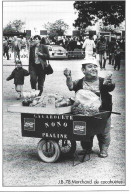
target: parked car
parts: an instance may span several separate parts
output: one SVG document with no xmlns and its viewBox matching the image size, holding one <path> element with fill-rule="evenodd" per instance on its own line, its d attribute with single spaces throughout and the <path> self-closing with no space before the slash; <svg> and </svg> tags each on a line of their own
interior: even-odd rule
<svg viewBox="0 0 131 194">
<path fill-rule="evenodd" d="M 47 45 L 49 52 L 50 58 L 53 59 L 57 58 L 66 59 L 68 58 L 68 53 L 62 46 L 58 45 Z"/>
</svg>

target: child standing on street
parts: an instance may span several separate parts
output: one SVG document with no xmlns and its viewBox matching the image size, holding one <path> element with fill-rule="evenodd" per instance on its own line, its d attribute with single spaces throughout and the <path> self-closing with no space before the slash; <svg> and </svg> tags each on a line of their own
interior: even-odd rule
<svg viewBox="0 0 131 194">
<path fill-rule="evenodd" d="M 22 68 L 22 64 L 20 60 L 16 60 L 15 65 L 16 63 L 16 68 L 12 71 L 11 75 L 6 79 L 8 81 L 12 79 L 14 79 L 15 89 L 16 90 L 18 94 L 17 99 L 18 101 L 21 97 L 21 96 L 23 89 L 24 81 L 24 77 L 29 75 L 29 72 L 26 70 Z"/>
</svg>

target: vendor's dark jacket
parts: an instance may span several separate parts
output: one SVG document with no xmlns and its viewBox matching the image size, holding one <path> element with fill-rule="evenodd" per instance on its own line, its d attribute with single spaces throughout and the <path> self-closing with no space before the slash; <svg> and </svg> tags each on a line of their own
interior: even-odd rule
<svg viewBox="0 0 131 194">
<path fill-rule="evenodd" d="M 100 110 L 107 111 L 112 111 L 112 96 L 109 92 L 113 91 L 115 87 L 115 84 L 114 83 L 109 85 L 104 85 L 103 83 L 104 79 L 103 78 L 99 78 L 99 87 L 100 93 L 96 93 L 96 95 L 101 96 L 101 99 L 102 103 L 100 109 Z M 74 88 L 70 90 L 74 90 L 76 92 L 81 89 L 83 89 L 83 79 L 84 78 L 80 79 L 75 87 L 72 87 Z"/>
<path fill-rule="evenodd" d="M 16 68 L 12 71 L 11 75 L 7 78 L 7 82 L 8 81 L 12 79 L 14 79 L 14 84 L 17 85 L 23 85 L 24 83 L 24 77 L 29 75 L 29 72 L 21 67 L 17 68 Z"/>
<path fill-rule="evenodd" d="M 46 60 L 49 60 L 49 53 L 48 49 L 46 45 L 40 44 L 38 48 L 39 52 L 40 52 L 44 55 L 40 56 L 39 55 L 39 59 L 43 69 L 44 71 L 44 69 L 47 64 Z M 31 45 L 30 49 L 29 64 L 29 73 L 32 69 L 32 65 L 33 67 L 35 63 L 35 48 L 36 46 L 35 45 Z"/>
</svg>

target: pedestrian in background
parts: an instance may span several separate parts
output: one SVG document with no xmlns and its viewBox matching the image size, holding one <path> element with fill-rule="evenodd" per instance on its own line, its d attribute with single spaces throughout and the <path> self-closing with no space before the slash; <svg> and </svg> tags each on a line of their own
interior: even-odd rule
<svg viewBox="0 0 131 194">
<path fill-rule="evenodd" d="M 76 48 L 78 49 L 82 49 L 82 45 L 79 37 L 77 37 L 76 42 Z"/>
<path fill-rule="evenodd" d="M 74 50 L 77 46 L 77 44 L 76 37 L 74 37 L 70 39 L 68 47 L 69 51 L 74 51 Z"/>
<path fill-rule="evenodd" d="M 109 59 L 109 64 L 112 64 L 114 67 L 115 53 L 116 46 L 116 42 L 115 38 L 112 37 L 111 40 L 108 45 Z"/>
<path fill-rule="evenodd" d="M 67 50 L 68 50 L 69 38 L 66 37 L 65 40 L 65 47 L 63 47 Z"/>
<path fill-rule="evenodd" d="M 120 66 L 121 56 L 120 46 L 118 45 L 115 51 L 115 62 L 114 69 L 115 71 L 117 67 L 118 72 L 120 70 Z"/>
<path fill-rule="evenodd" d="M 3 39 L 3 56 L 8 58 L 6 59 L 9 60 L 9 45 L 8 38 L 6 36 L 4 41 Z"/>
<path fill-rule="evenodd" d="M 99 38 L 101 39 L 97 42 L 96 47 L 96 51 L 98 55 L 99 53 L 99 61 L 101 71 L 103 69 L 105 69 L 107 56 L 106 50 L 107 52 L 107 43 L 105 37 L 103 35 Z"/>
<path fill-rule="evenodd" d="M 21 44 L 20 40 L 17 40 L 19 39 L 15 36 L 14 35 L 14 39 L 12 43 L 12 52 L 14 52 L 14 61 L 15 63 L 17 56 L 20 61 L 20 54 L 21 48 Z"/>
<path fill-rule="evenodd" d="M 38 84 L 38 90 L 40 90 L 39 96 L 41 96 L 43 92 L 43 88 L 46 75 L 45 69 L 48 65 L 46 61 L 47 60 L 49 59 L 49 52 L 47 46 L 45 44 L 45 40 L 46 39 L 42 38 L 42 44 L 41 41 L 41 37 L 39 35 L 35 35 L 34 37 L 33 44 L 32 43 L 30 47 L 29 60 L 29 66 L 30 78 L 31 88 L 36 90 L 37 82 Z"/>
<path fill-rule="evenodd" d="M 10 76 L 6 79 L 8 81 L 12 79 L 14 79 L 15 89 L 17 92 L 17 99 L 19 100 L 21 97 L 23 90 L 24 81 L 24 77 L 29 75 L 29 72 L 26 70 L 22 68 L 22 64 L 20 60 L 17 60 L 15 61 L 16 67 L 12 72 Z"/>
<path fill-rule="evenodd" d="M 125 39 L 123 37 L 120 42 L 120 48 L 123 50 L 121 51 L 125 51 Z"/>
<path fill-rule="evenodd" d="M 92 35 L 88 35 L 90 36 L 87 36 L 83 44 L 82 48 L 85 49 L 85 59 L 91 58 L 93 56 L 94 50 L 96 47 L 94 40 L 92 40 Z"/>
</svg>

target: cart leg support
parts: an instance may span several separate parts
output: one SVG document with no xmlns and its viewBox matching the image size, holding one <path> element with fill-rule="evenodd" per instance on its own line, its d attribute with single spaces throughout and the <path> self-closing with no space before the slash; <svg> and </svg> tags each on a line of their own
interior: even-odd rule
<svg viewBox="0 0 131 194">
<path fill-rule="evenodd" d="M 82 150 L 80 151 L 75 151 L 74 156 L 73 162 L 73 166 L 75 166 L 82 163 L 87 161 L 90 160 L 90 155 L 87 150 Z"/>
</svg>

